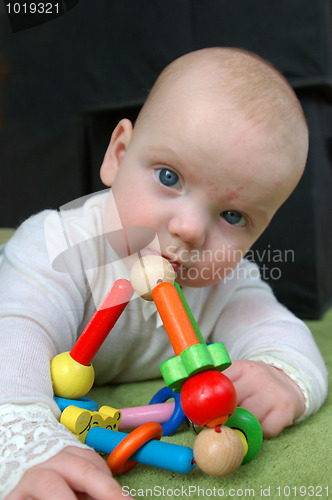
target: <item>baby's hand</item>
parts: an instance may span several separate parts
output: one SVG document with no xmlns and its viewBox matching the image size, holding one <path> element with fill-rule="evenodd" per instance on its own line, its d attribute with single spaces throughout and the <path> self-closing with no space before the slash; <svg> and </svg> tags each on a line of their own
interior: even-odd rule
<svg viewBox="0 0 332 500">
<path fill-rule="evenodd" d="M 53 457 L 42 463 L 33 467 L 25 472 L 19 483 L 6 498 L 5 500 L 24 500 L 28 498 L 39 500 L 72 500 L 76 499 L 87 500 L 123 500 L 121 487 L 112 476 L 110 471 L 104 460 L 95 451 L 80 448 L 73 446 L 69 446 Z"/>
<path fill-rule="evenodd" d="M 286 427 L 290 426 L 294 421 L 302 415 L 305 409 L 305 403 L 304 396 L 299 386 L 295 383 L 282 371 L 266 363 L 247 360 L 239 360 L 233 362 L 231 366 L 224 372 L 234 384 L 237 394 L 238 401 L 237 405 L 246 409 L 255 415 L 261 423 L 264 437 L 268 438 L 276 436 Z"/>
</svg>

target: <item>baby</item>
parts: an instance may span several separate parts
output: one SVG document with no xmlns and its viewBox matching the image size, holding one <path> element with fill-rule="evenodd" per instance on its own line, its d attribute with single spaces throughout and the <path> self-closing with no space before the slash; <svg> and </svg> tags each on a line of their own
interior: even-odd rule
<svg viewBox="0 0 332 500">
<path fill-rule="evenodd" d="M 245 254 L 271 221 L 274 214 L 295 188 L 304 170 L 308 147 L 308 131 L 301 107 L 293 91 L 285 80 L 274 68 L 254 54 L 232 48 L 209 48 L 187 54 L 169 65 L 158 78 L 134 126 L 126 119 L 122 119 L 114 131 L 101 168 L 101 180 L 112 189 L 88 199 L 83 206 L 59 213 L 42 212 L 25 222 L 6 246 L 0 271 L 1 288 L 0 315 L 1 359 L 0 404 L 0 482 L 7 500 L 22 500 L 30 497 L 69 500 L 82 497 L 101 500 L 122 499 L 121 489 L 101 457 L 80 442 L 58 423 L 59 410 L 54 402 L 49 367 L 51 359 L 60 352 L 70 350 L 94 311 L 116 279 L 126 278 L 137 255 L 121 259 L 112 246 L 112 235 L 119 229 L 133 226 L 152 229 L 157 236 L 142 250 L 142 254 L 158 254 L 170 261 L 205 339 L 210 342 L 223 341 L 234 363 L 225 372 L 235 385 L 239 405 L 254 413 L 261 423 L 265 437 L 276 436 L 285 428 L 317 411 L 327 395 L 327 375 L 323 360 L 307 327 L 276 301 L 268 285 L 261 281 L 256 266 L 244 259 Z M 153 303 L 134 298 L 129 304 L 93 361 L 98 385 L 156 378 L 160 376 L 159 364 L 174 355 Z M 95 261 L 89 268 L 82 262 L 81 272 L 59 272 L 52 263 L 63 247 L 88 240 Z"/>
</svg>

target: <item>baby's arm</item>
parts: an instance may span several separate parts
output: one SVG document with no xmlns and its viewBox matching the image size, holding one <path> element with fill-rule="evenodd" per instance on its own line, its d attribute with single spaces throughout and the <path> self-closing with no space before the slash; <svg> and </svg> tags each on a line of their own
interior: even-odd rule
<svg viewBox="0 0 332 500">
<path fill-rule="evenodd" d="M 264 437 L 268 438 L 278 435 L 284 428 L 293 424 L 295 420 L 301 417 L 305 410 L 305 400 L 303 392 L 297 384 L 281 370 L 273 366 L 259 361 L 239 360 L 234 362 L 224 373 L 230 378 L 234 385 L 237 393 L 238 405 L 250 411 L 257 417 L 261 424 Z"/>
<path fill-rule="evenodd" d="M 50 372 L 50 360 L 58 353 L 70 349 L 75 340 L 79 326 L 93 304 L 84 276 L 78 273 L 72 276 L 66 273 L 56 272 L 51 267 L 44 240 L 44 217 L 42 214 L 26 222 L 17 230 L 13 239 L 8 243 L 0 269 L 2 287 L 0 291 L 0 333 L 1 353 L 0 408 L 0 497 L 17 499 L 36 498 L 88 498 L 106 498 L 97 491 L 102 485 L 108 493 L 108 498 L 121 498 L 120 487 L 111 476 L 105 463 L 93 450 L 83 447 L 75 437 L 56 421 L 59 411 L 53 400 Z M 97 474 L 95 487 L 84 478 L 78 474 L 82 468 L 87 472 L 93 469 Z M 58 494 L 58 488 L 67 488 L 67 494 Z M 42 492 L 44 488 L 50 488 L 49 495 Z M 90 306 L 86 306 L 88 298 Z M 37 494 L 36 483 L 39 489 Z"/>
<path fill-rule="evenodd" d="M 53 413 L 48 406 L 41 404 L 8 404 L 0 406 L 0 497 L 9 500 L 23 500 L 27 498 L 42 499 L 72 499 L 74 492 L 87 494 L 84 498 L 102 499 L 122 499 L 121 488 L 113 478 L 104 460 L 93 450 L 80 442 L 71 432 L 58 422 Z"/>
<path fill-rule="evenodd" d="M 311 333 L 307 326 L 276 300 L 270 287 L 260 279 L 257 273 L 255 279 L 255 266 L 243 260 L 240 276 L 226 284 L 230 289 L 228 302 L 221 312 L 213 333 L 209 340 L 213 342 L 223 341 L 233 362 L 228 372 L 230 377 L 234 382 L 238 393 L 239 405 L 245 406 L 262 420 L 265 436 L 277 435 L 284 427 L 308 417 L 317 411 L 325 400 L 327 393 L 327 372 L 324 362 Z"/>
<path fill-rule="evenodd" d="M 89 498 L 97 500 L 119 500 L 123 499 L 121 487 L 112 476 L 104 460 L 95 451 L 71 446 L 62 450 L 58 454 L 46 461 L 27 470 L 17 485 L 4 500 L 23 500 L 27 498 L 55 500 L 71 500 L 74 498 L 82 498 L 80 494 L 85 494 L 84 498 Z"/>
</svg>

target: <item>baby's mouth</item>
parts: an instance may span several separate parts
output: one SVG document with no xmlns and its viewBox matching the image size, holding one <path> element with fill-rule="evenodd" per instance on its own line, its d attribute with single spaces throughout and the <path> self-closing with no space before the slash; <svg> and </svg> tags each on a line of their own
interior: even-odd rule
<svg viewBox="0 0 332 500">
<path fill-rule="evenodd" d="M 166 255 L 154 250 L 150 248 L 145 248 L 147 249 L 143 249 L 140 253 L 141 256 L 150 255 L 158 255 L 160 256 L 169 262 L 172 266 L 175 272 L 178 274 L 183 267 L 184 267 L 183 264 L 178 261 L 172 259 Z"/>
<path fill-rule="evenodd" d="M 163 255 L 161 256 L 166 259 L 172 266 L 175 272 L 178 273 L 182 265 L 178 262 L 170 259 L 167 257 Z"/>
</svg>

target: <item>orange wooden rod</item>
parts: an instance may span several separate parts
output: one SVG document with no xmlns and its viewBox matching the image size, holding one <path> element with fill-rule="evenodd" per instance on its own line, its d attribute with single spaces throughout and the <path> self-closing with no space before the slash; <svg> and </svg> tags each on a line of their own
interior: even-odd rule
<svg viewBox="0 0 332 500">
<path fill-rule="evenodd" d="M 199 341 L 194 330 L 184 307 L 177 291 L 174 285 L 168 282 L 162 282 L 152 289 L 152 296 L 162 320 L 169 339 L 176 355 L 180 355 L 184 350 L 196 344 L 199 344 Z"/>
</svg>

